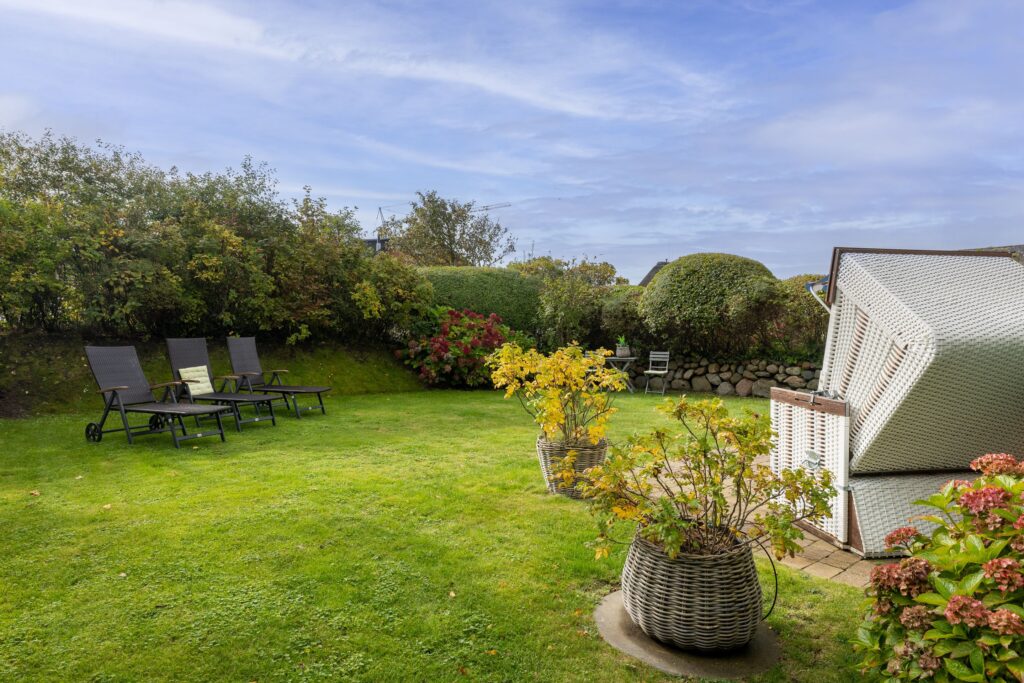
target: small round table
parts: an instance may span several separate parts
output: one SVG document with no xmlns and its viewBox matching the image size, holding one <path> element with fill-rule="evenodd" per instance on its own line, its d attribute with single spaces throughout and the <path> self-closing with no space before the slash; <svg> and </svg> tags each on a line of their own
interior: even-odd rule
<svg viewBox="0 0 1024 683">
<path fill-rule="evenodd" d="M 611 366 L 625 373 L 626 377 L 626 387 L 630 393 L 634 393 L 635 388 L 629 374 L 629 369 L 638 358 L 634 356 L 623 357 L 617 356 L 609 356 L 607 360 Z"/>
</svg>

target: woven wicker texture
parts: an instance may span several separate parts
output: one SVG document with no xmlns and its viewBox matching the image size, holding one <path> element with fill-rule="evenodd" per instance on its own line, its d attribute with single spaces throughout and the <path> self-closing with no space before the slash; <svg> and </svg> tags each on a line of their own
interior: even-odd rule
<svg viewBox="0 0 1024 683">
<path fill-rule="evenodd" d="M 1019 304 L 1024 290 L 1024 267 L 1012 259 L 974 256 L 860 253 L 842 254 L 820 387 L 846 400 L 850 407 L 850 473 L 858 474 L 965 468 L 972 459 L 986 452 L 1024 452 L 1024 384 L 1014 371 L 1024 363 L 1024 308 Z"/>
<path fill-rule="evenodd" d="M 912 517 L 929 513 L 930 509 L 914 505 L 914 501 L 925 498 L 939 490 L 945 483 L 954 478 L 972 480 L 978 475 L 972 472 L 959 473 L 921 474 L 908 474 L 888 476 L 851 477 L 850 490 L 854 501 L 858 523 L 863 543 L 862 553 L 869 558 L 879 558 L 901 554 L 885 549 L 884 537 L 896 528 L 912 524 L 925 533 L 930 533 L 934 528 L 934 524 L 923 520 L 915 519 L 911 522 Z"/>
<path fill-rule="evenodd" d="M 637 536 L 631 544 L 622 575 L 623 603 L 631 619 L 649 636 L 659 641 L 687 650 L 718 651 L 743 647 L 754 637 L 761 619 L 762 595 L 750 546 L 744 546 L 726 554 L 705 556 L 683 555 L 671 560 L 659 547 Z"/>
<path fill-rule="evenodd" d="M 832 473 L 836 492 L 831 502 L 831 516 L 816 526 L 842 543 L 848 542 L 847 520 L 848 446 L 849 418 L 776 401 L 771 401 L 771 421 L 777 435 L 770 459 L 771 469 L 778 474 L 783 470 L 803 467 L 827 469 Z"/>
<path fill-rule="evenodd" d="M 175 380 L 180 379 L 179 369 L 185 368 L 205 366 L 212 385 L 214 380 L 211 370 L 207 346 L 205 338 L 167 338 L 166 342 L 169 360 Z"/>
<path fill-rule="evenodd" d="M 263 373 L 256 346 L 255 337 L 228 337 L 227 342 L 232 368 L 235 374 L 250 372 L 259 374 L 248 379 L 253 386 L 258 386 L 264 383 Z"/>
<path fill-rule="evenodd" d="M 604 463 L 608 443 L 603 439 L 596 444 L 585 444 L 569 446 L 563 442 L 549 441 L 542 435 L 537 438 L 536 449 L 540 465 L 548 491 L 577 499 L 581 497 L 579 492 L 575 488 L 575 484 L 579 477 L 575 479 L 572 485 L 567 486 L 563 484 L 561 478 L 554 480 L 558 465 L 567 455 L 570 449 L 576 452 L 574 471 L 580 473 L 591 467 Z"/>
<path fill-rule="evenodd" d="M 124 405 L 156 402 L 156 400 L 141 366 L 135 346 L 86 346 L 85 351 L 89 365 L 99 388 L 124 386 L 129 388 L 118 391 L 118 399 Z"/>
</svg>

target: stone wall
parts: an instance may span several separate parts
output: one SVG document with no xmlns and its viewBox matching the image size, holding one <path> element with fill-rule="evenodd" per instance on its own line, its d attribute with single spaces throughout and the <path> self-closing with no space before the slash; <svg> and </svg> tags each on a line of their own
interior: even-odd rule
<svg viewBox="0 0 1024 683">
<path fill-rule="evenodd" d="M 808 362 L 792 365 L 764 360 L 719 363 L 704 358 L 697 360 L 670 360 L 669 371 L 665 378 L 655 377 L 651 378 L 651 389 L 661 390 L 663 382 L 668 382 L 667 389 L 682 392 L 714 392 L 721 396 L 735 395 L 768 397 L 772 387 L 813 390 L 817 389 L 820 371 L 817 365 Z M 643 363 L 638 363 L 629 370 L 636 388 L 643 389 L 646 379 L 644 374 L 647 364 L 645 358 Z"/>
</svg>

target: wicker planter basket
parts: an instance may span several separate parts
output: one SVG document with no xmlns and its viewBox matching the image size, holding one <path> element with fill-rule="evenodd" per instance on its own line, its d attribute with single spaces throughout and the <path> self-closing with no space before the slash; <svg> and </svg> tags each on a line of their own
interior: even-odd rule
<svg viewBox="0 0 1024 683">
<path fill-rule="evenodd" d="M 558 463 L 573 449 L 576 453 L 576 460 L 574 466 L 575 472 L 581 473 L 589 468 L 604 463 L 608 443 L 603 439 L 596 444 L 587 443 L 571 446 L 563 442 L 549 441 L 542 435 L 537 438 L 536 448 L 543 476 L 549 492 L 564 495 L 576 499 L 580 498 L 580 494 L 575 488 L 576 477 L 572 485 L 567 486 L 562 483 L 561 479 L 553 482 L 552 477 L 557 470 Z"/>
<path fill-rule="evenodd" d="M 671 559 L 658 547 L 636 535 L 633 540 L 622 572 L 622 590 L 624 606 L 632 621 L 651 638 L 682 649 L 702 651 L 722 651 L 743 647 L 753 639 L 762 616 L 762 594 L 750 545 L 742 546 L 728 553 L 708 556 L 684 555 Z"/>
</svg>

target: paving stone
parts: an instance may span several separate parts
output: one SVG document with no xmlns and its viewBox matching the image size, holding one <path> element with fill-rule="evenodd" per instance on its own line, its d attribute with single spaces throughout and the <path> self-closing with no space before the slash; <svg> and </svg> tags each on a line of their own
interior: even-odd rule
<svg viewBox="0 0 1024 683">
<path fill-rule="evenodd" d="M 812 561 L 800 555 L 793 557 L 786 557 L 781 560 L 781 563 L 789 567 L 797 569 L 801 569 L 813 563 Z"/>
<path fill-rule="evenodd" d="M 808 574 L 819 578 L 830 579 L 840 573 L 840 569 L 817 561 L 816 563 L 809 565 L 801 570 Z"/>
<path fill-rule="evenodd" d="M 837 551 L 822 560 L 825 563 L 845 570 L 858 562 L 860 558 L 852 553 L 841 551 Z"/>
<path fill-rule="evenodd" d="M 831 580 L 858 588 L 862 588 L 867 586 L 869 582 L 869 575 L 862 575 L 858 573 L 851 573 L 847 571 L 843 571 L 833 577 Z"/>
</svg>

